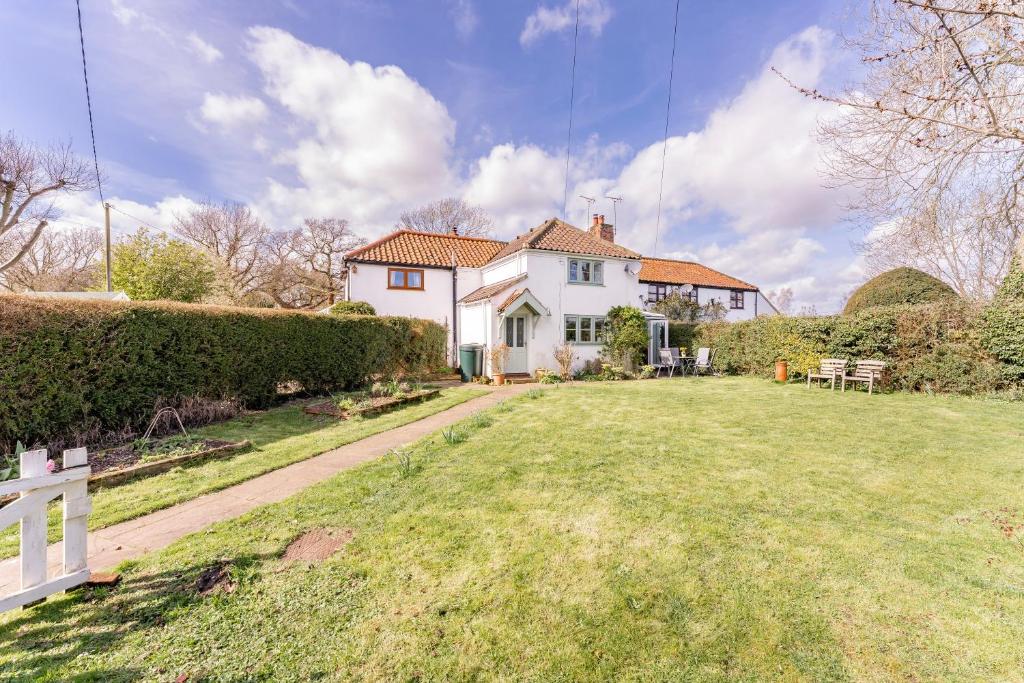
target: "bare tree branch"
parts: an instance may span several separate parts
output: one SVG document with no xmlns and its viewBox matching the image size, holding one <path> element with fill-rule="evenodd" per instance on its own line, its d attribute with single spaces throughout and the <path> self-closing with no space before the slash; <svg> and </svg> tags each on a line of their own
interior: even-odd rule
<svg viewBox="0 0 1024 683">
<path fill-rule="evenodd" d="M 822 122 L 820 135 L 828 151 L 825 161 L 834 185 L 849 185 L 859 190 L 850 208 L 876 226 L 863 245 L 871 271 L 902 265 L 915 266 L 945 280 L 966 298 L 989 298 L 1008 269 L 1014 245 L 1021 240 L 1023 217 L 1018 199 L 1024 170 L 1024 17 L 1018 0 L 872 0 L 863 33 L 847 41 L 868 68 L 862 81 L 842 92 L 828 93 L 790 83 L 806 96 L 838 104 L 838 116 Z"/>
<path fill-rule="evenodd" d="M 95 178 L 87 164 L 72 153 L 69 145 L 62 144 L 41 148 L 16 138 L 12 132 L 0 136 L 0 252 L 9 254 L 0 266 L 0 274 L 10 269 L 29 253 L 50 222 L 59 216 L 52 200 L 59 194 L 89 190 L 95 186 Z M 23 229 L 26 222 L 36 224 L 29 230 Z"/>
<path fill-rule="evenodd" d="M 3 274 L 2 286 L 11 291 L 82 291 L 97 281 L 101 264 L 102 237 L 98 230 L 88 229 L 79 229 L 67 231 L 49 231 L 15 264 Z"/>
<path fill-rule="evenodd" d="M 493 221 L 483 208 L 470 204 L 461 198 L 449 197 L 426 205 L 415 210 L 402 213 L 396 228 L 434 233 L 455 234 L 466 236 L 485 236 L 490 234 L 493 228 Z"/>
</svg>

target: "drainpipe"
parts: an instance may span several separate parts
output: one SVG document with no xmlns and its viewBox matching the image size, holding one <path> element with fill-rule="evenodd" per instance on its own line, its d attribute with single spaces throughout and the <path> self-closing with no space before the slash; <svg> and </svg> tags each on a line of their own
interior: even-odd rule
<svg viewBox="0 0 1024 683">
<path fill-rule="evenodd" d="M 451 253 L 452 289 L 452 347 L 453 365 L 457 366 L 459 361 L 458 354 L 457 327 L 457 263 L 454 248 Z"/>
</svg>

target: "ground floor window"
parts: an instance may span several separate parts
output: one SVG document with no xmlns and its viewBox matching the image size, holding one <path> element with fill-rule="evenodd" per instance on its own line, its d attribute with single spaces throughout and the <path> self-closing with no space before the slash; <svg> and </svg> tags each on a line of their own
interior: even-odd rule
<svg viewBox="0 0 1024 683">
<path fill-rule="evenodd" d="M 603 342 L 605 321 L 604 316 L 570 315 L 566 315 L 564 329 L 564 341 L 582 344 L 595 344 Z"/>
<path fill-rule="evenodd" d="M 730 309 L 744 309 L 744 291 L 739 291 L 734 290 L 730 292 Z"/>
</svg>

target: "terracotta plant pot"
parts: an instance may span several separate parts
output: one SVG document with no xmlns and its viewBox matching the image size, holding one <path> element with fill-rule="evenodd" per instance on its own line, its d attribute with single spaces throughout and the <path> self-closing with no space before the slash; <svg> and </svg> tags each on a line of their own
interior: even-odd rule
<svg viewBox="0 0 1024 683">
<path fill-rule="evenodd" d="M 788 365 L 787 361 L 777 361 L 775 365 L 775 381 L 781 383 L 787 382 L 788 376 Z"/>
<path fill-rule="evenodd" d="M 505 373 L 494 373 L 493 377 L 495 385 L 504 385 L 505 381 Z"/>
</svg>

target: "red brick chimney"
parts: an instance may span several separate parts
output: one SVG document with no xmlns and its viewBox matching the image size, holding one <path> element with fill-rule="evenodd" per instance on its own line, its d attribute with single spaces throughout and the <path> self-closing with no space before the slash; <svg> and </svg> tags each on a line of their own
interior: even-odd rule
<svg viewBox="0 0 1024 683">
<path fill-rule="evenodd" d="M 614 237 L 615 233 L 614 226 L 605 222 L 605 215 L 593 214 L 593 221 L 590 227 L 590 233 L 597 237 L 606 241 L 614 243 Z"/>
</svg>

